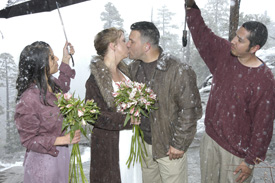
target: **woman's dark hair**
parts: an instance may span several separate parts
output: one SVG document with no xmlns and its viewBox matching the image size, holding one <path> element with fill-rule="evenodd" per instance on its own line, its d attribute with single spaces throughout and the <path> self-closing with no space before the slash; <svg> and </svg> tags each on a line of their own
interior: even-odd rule
<svg viewBox="0 0 275 183">
<path fill-rule="evenodd" d="M 111 28 L 105 29 L 98 33 L 95 37 L 94 42 L 94 46 L 96 50 L 98 55 L 104 57 L 107 51 L 109 43 L 116 43 L 119 38 L 123 35 L 124 31 L 121 29 L 117 29 L 113 27 Z"/>
<path fill-rule="evenodd" d="M 48 89 L 47 84 L 49 84 L 53 91 L 57 91 L 60 87 L 54 83 L 51 73 L 50 75 L 49 59 L 51 52 L 50 53 L 51 47 L 47 43 L 39 41 L 37 41 L 29 45 L 24 48 L 20 55 L 19 64 L 19 72 L 18 77 L 16 81 L 16 88 L 18 92 L 17 95 L 16 101 L 18 101 L 23 93 L 32 84 L 36 85 L 40 91 L 40 97 L 43 97 L 43 104 L 48 105 L 46 99 L 47 87 Z"/>
<path fill-rule="evenodd" d="M 249 34 L 248 39 L 250 42 L 249 48 L 254 47 L 252 46 L 259 45 L 261 49 L 262 46 L 263 47 L 267 40 L 268 34 L 268 32 L 266 26 L 260 22 L 254 21 L 247 21 L 249 22 L 245 22 L 242 26 L 243 27 L 249 32 L 250 32 L 250 36 Z"/>
</svg>

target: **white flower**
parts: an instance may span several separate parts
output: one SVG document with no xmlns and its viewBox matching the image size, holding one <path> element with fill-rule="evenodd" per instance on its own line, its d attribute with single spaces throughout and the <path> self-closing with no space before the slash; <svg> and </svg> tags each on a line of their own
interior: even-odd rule
<svg viewBox="0 0 275 183">
<path fill-rule="evenodd" d="M 136 95 L 137 89 L 135 88 L 133 88 L 131 92 L 129 97 L 131 100 L 134 99 L 135 95 Z"/>
<path fill-rule="evenodd" d="M 94 109 L 89 112 L 93 113 L 96 113 L 96 110 Z"/>
<path fill-rule="evenodd" d="M 81 122 L 83 126 L 86 126 L 87 125 L 86 121 L 82 118 L 82 121 Z"/>
<path fill-rule="evenodd" d="M 127 105 L 126 103 L 121 103 L 120 105 L 122 109 L 126 109 Z"/>
<path fill-rule="evenodd" d="M 78 109 L 78 116 L 80 117 L 84 115 L 84 112 L 82 110 Z"/>
</svg>

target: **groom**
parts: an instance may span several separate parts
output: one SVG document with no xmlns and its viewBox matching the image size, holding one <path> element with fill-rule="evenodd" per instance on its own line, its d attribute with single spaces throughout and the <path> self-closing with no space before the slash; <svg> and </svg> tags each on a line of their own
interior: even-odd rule
<svg viewBox="0 0 275 183">
<path fill-rule="evenodd" d="M 151 112 L 149 118 L 142 117 L 140 126 L 144 133 L 145 144 L 148 155 L 143 161 L 142 165 L 143 183 L 159 182 L 168 183 L 188 182 L 186 151 L 194 138 L 196 131 L 197 120 L 201 118 L 202 112 L 200 97 L 196 82 L 196 74 L 188 65 L 180 63 L 178 59 L 164 52 L 159 45 L 159 41 L 160 35 L 158 30 L 152 22 L 138 22 L 131 25 L 131 31 L 127 45 L 129 52 L 129 58 L 135 60 L 130 66 L 130 70 L 133 80 L 144 83 L 156 93 L 158 101 L 157 106 L 159 109 Z"/>
</svg>

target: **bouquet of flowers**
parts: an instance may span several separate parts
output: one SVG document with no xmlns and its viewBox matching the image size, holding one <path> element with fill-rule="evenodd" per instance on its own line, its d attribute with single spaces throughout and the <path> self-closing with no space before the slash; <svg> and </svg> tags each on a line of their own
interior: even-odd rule
<svg viewBox="0 0 275 183">
<path fill-rule="evenodd" d="M 138 121 L 140 120 L 141 114 L 148 117 L 149 112 L 153 109 L 157 109 L 153 106 L 156 101 L 156 94 L 149 88 L 145 84 L 141 83 L 135 82 L 129 80 L 125 82 L 120 82 L 116 83 L 118 86 L 119 90 L 113 93 L 115 100 L 116 105 L 118 109 L 118 112 L 122 112 L 123 114 L 127 114 L 124 123 L 124 127 L 131 118 Z M 131 143 L 130 154 L 128 160 L 126 162 L 129 168 L 133 160 L 133 164 L 138 161 L 142 164 L 141 158 L 147 156 L 147 152 L 144 143 L 144 135 L 139 125 L 133 124 L 133 130 L 134 134 L 133 134 Z M 142 148 L 143 143 L 144 152 Z M 140 140 L 139 136 L 141 138 L 141 142 Z"/>
<path fill-rule="evenodd" d="M 92 100 L 87 100 L 86 103 L 78 97 L 79 98 L 75 98 L 74 95 L 67 93 L 64 94 L 59 92 L 56 96 L 58 100 L 56 104 L 60 109 L 60 114 L 62 114 L 64 118 L 62 126 L 62 131 L 65 130 L 65 134 L 70 133 L 70 139 L 72 140 L 74 136 L 75 130 L 80 130 L 83 135 L 87 138 L 87 129 L 91 130 L 90 126 L 86 124 L 94 124 L 97 117 L 100 113 L 96 103 Z M 77 144 L 73 144 L 70 160 L 69 175 L 69 182 L 79 182 L 79 171 L 81 176 L 82 182 L 87 182 L 83 169 L 82 164 L 80 151 L 78 142 Z"/>
</svg>

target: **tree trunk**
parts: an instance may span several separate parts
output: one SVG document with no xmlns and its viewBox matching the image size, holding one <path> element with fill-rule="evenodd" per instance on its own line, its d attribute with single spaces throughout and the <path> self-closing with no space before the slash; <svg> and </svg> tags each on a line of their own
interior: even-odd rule
<svg viewBox="0 0 275 183">
<path fill-rule="evenodd" d="M 231 0 L 231 2 L 230 4 L 234 3 L 233 4 L 235 5 L 230 5 L 230 16 L 229 23 L 230 21 L 229 30 L 229 41 L 231 41 L 233 39 L 238 28 L 239 18 L 239 12 L 240 4 L 241 0 Z"/>
</svg>

